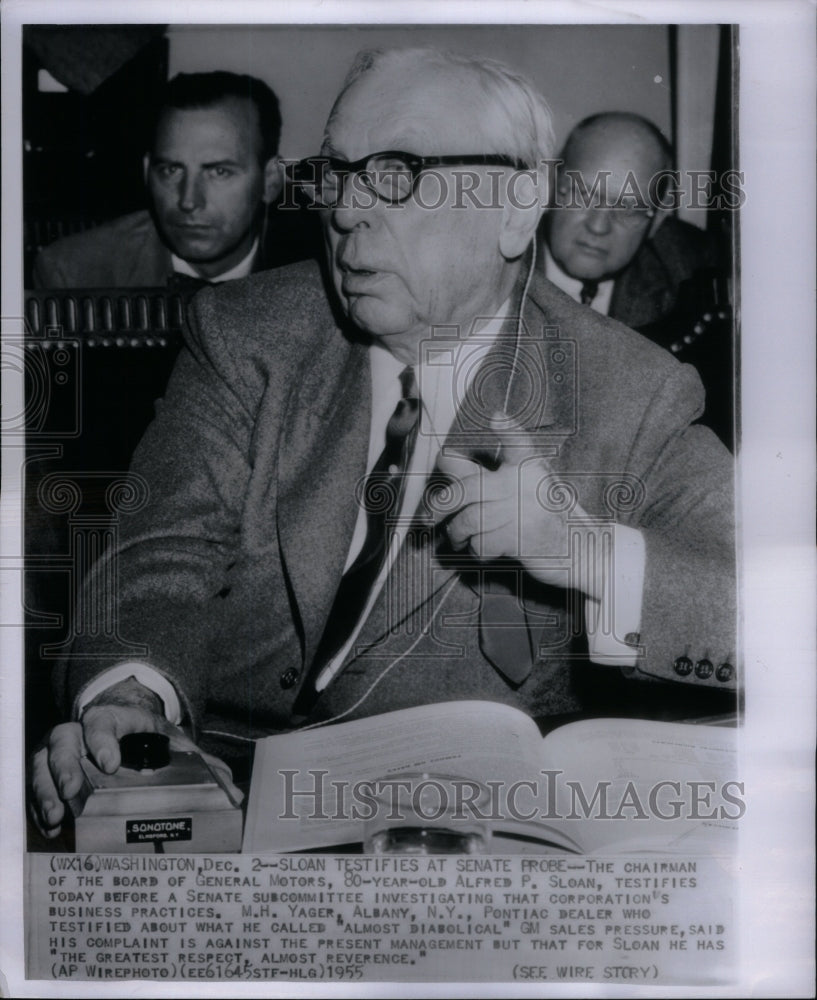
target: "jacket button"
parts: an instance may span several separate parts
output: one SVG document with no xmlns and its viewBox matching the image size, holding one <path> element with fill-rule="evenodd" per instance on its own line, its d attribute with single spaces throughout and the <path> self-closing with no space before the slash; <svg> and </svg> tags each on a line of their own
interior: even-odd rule
<svg viewBox="0 0 817 1000">
<path fill-rule="evenodd" d="M 724 662 L 718 667 L 715 675 L 718 681 L 724 683 L 732 679 L 734 672 L 734 667 L 729 662 Z"/>
<path fill-rule="evenodd" d="M 693 662 L 686 656 L 680 656 L 674 662 L 674 671 L 680 676 L 686 676 L 690 674 L 693 668 Z"/>
<path fill-rule="evenodd" d="M 279 679 L 281 687 L 284 690 L 292 688 L 296 683 L 299 677 L 299 672 L 295 667 L 290 667 L 282 672 Z"/>
<path fill-rule="evenodd" d="M 707 659 L 702 659 L 697 662 L 695 669 L 696 676 L 701 679 L 708 679 L 712 675 L 714 668 L 712 662 Z"/>
</svg>

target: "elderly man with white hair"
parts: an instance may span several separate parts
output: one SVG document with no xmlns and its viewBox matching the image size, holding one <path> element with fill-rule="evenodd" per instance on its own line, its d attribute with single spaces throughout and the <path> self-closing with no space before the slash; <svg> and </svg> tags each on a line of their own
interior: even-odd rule
<svg viewBox="0 0 817 1000">
<path fill-rule="evenodd" d="M 105 593 L 105 575 L 117 571 L 107 634 L 83 628 L 56 681 L 70 720 L 55 729 L 33 763 L 33 788 L 41 827 L 54 835 L 78 782 L 77 757 L 85 751 L 107 772 L 119 766 L 118 737 L 129 731 L 166 730 L 220 753 L 217 737 L 241 739 L 426 703 L 477 697 L 514 705 L 535 716 L 590 709 L 611 676 L 627 688 L 649 680 L 671 700 L 681 685 L 723 690 L 735 687 L 734 548 L 731 458 L 709 430 L 690 425 L 702 407 L 702 390 L 695 372 L 631 331 L 574 303 L 537 273 L 534 243 L 547 185 L 539 170 L 554 152 L 546 101 L 519 75 L 495 62 L 427 49 L 361 54 L 330 114 L 320 156 L 297 164 L 292 173 L 322 215 L 327 248 L 327 281 L 308 263 L 202 292 L 194 300 L 188 338 L 160 410 L 134 457 L 133 470 L 147 487 L 145 506 L 125 519 L 117 545 L 90 572 L 86 595 Z"/>
</svg>

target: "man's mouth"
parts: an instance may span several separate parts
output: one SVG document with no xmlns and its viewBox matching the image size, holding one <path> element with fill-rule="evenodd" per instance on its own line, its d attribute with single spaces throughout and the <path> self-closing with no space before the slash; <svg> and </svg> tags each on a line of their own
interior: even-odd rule
<svg viewBox="0 0 817 1000">
<path fill-rule="evenodd" d="M 582 253 L 592 256 L 601 258 L 606 256 L 607 252 L 605 248 L 586 243 L 582 241 L 577 241 L 577 245 Z"/>
<path fill-rule="evenodd" d="M 344 294 L 361 294 L 371 289 L 372 286 L 384 276 L 381 271 L 360 266 L 352 266 L 347 263 L 341 263 L 339 267 L 342 275 L 341 287 Z"/>
<path fill-rule="evenodd" d="M 202 223 L 174 222 L 171 223 L 171 227 L 177 230 L 190 233 L 205 232 L 209 231 L 213 228 L 210 224 Z"/>
</svg>

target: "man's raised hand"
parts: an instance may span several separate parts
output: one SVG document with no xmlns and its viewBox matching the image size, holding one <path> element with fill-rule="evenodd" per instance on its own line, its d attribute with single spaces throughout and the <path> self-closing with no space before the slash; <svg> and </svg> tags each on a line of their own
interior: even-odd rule
<svg viewBox="0 0 817 1000">
<path fill-rule="evenodd" d="M 450 482 L 457 508 L 452 514 L 449 507 L 439 513 L 436 520 L 442 524 L 454 551 L 467 551 L 480 560 L 514 559 L 518 561 L 532 577 L 546 584 L 577 587 L 591 597 L 600 598 L 601 582 L 592 567 L 578 566 L 569 575 L 564 571 L 570 555 L 569 537 L 572 531 L 590 532 L 597 529 L 577 502 L 569 512 L 546 503 L 546 495 L 555 478 L 550 463 L 525 430 L 509 424 L 507 419 L 498 415 L 492 421 L 492 429 L 511 441 L 500 445 L 498 469 L 490 470 L 469 459 L 454 454 L 440 455 L 436 467 Z"/>
</svg>

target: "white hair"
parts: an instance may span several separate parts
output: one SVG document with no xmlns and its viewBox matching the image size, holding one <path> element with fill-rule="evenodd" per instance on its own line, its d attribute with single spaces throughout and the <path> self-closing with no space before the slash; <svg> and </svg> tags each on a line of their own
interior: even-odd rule
<svg viewBox="0 0 817 1000">
<path fill-rule="evenodd" d="M 345 92 L 362 76 L 376 69 L 425 66 L 430 70 L 454 71 L 471 75 L 495 113 L 486 115 L 486 139 L 497 147 L 483 152 L 495 152 L 519 160 L 528 168 L 537 169 L 542 161 L 551 161 L 555 152 L 555 140 L 550 107 L 541 93 L 523 76 L 497 60 L 428 47 L 380 50 L 363 50 L 357 54 L 330 115 L 331 121 Z"/>
</svg>

